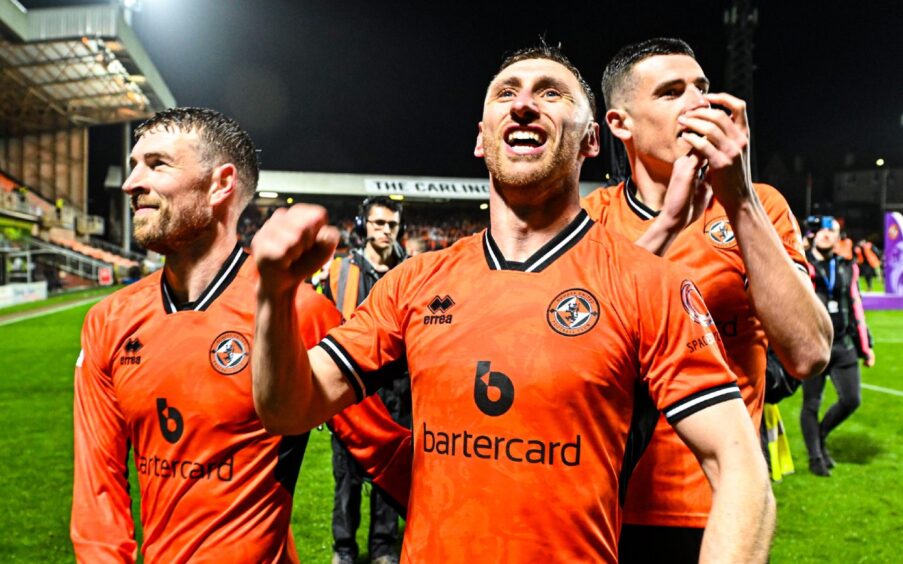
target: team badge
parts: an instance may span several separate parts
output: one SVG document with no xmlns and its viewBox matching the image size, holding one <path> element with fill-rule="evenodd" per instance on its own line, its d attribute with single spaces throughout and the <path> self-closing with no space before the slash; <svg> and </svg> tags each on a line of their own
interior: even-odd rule
<svg viewBox="0 0 903 564">
<path fill-rule="evenodd" d="M 246 367 L 250 359 L 250 346 L 244 335 L 233 331 L 221 333 L 213 342 L 210 352 L 210 361 L 213 368 L 224 375 L 232 375 L 238 373 Z"/>
<path fill-rule="evenodd" d="M 729 221 L 725 218 L 720 218 L 712 221 L 707 224 L 705 230 L 709 238 L 716 247 L 721 248 L 728 248 L 736 245 L 736 239 Z"/>
<path fill-rule="evenodd" d="M 699 291 L 696 287 L 694 283 L 688 280 L 684 280 L 681 286 L 681 300 L 684 308 L 692 320 L 696 323 L 704 327 L 708 327 L 714 324 L 714 320 L 708 310 Z"/>
<path fill-rule="evenodd" d="M 586 333 L 594 327 L 599 318 L 599 304 L 595 297 L 587 291 L 582 289 L 569 289 L 556 296 L 549 305 L 547 312 L 547 321 L 551 328 L 559 334 L 567 336 L 578 336 Z"/>
</svg>

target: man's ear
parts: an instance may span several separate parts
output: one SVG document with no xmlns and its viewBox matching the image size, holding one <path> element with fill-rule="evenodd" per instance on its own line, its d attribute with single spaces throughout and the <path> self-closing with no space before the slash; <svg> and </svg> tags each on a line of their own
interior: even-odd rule
<svg viewBox="0 0 903 564">
<path fill-rule="evenodd" d="M 237 170 L 234 164 L 227 163 L 216 167 L 212 170 L 210 189 L 210 201 L 211 205 L 216 206 L 226 201 L 238 191 L 238 181 Z"/>
<path fill-rule="evenodd" d="M 614 136 L 624 142 L 630 139 L 632 135 L 630 128 L 632 124 L 629 114 L 624 109 L 609 109 L 605 115 L 605 120 L 609 128 Z"/>
<path fill-rule="evenodd" d="M 474 156 L 478 158 L 483 158 L 485 155 L 483 144 L 482 122 L 478 122 L 478 134 L 476 140 L 476 144 L 474 150 Z"/>
<path fill-rule="evenodd" d="M 587 126 L 587 130 L 581 142 L 581 153 L 584 157 L 591 158 L 597 156 L 600 152 L 601 148 L 600 143 L 600 127 L 598 123 L 592 120 Z"/>
</svg>

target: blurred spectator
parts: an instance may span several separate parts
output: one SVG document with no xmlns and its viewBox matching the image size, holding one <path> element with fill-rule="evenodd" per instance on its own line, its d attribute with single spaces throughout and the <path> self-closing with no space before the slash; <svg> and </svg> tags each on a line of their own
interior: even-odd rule
<svg viewBox="0 0 903 564">
<path fill-rule="evenodd" d="M 853 240 L 847 235 L 846 231 L 840 231 L 837 241 L 833 249 L 833 253 L 840 257 L 850 261 L 853 260 Z"/>
<path fill-rule="evenodd" d="M 867 291 L 872 291 L 872 281 L 878 274 L 881 262 L 880 255 L 880 250 L 869 241 L 863 239 L 858 242 L 854 248 L 854 253 L 860 272 L 866 283 Z"/>
<path fill-rule="evenodd" d="M 871 336 L 866 325 L 858 288 L 858 268 L 855 263 L 837 254 L 835 250 L 840 236 L 840 224 L 832 216 L 816 216 L 808 221 L 819 224 L 819 229 L 814 231 L 811 249 L 807 254 L 815 292 L 826 308 L 833 322 L 834 336 L 830 361 L 824 373 L 803 381 L 803 405 L 800 416 L 801 426 L 809 456 L 809 468 L 814 475 L 830 476 L 835 463 L 826 447 L 826 436 L 857 409 L 860 403 L 860 372 L 858 358 L 864 358 L 866 367 L 874 367 L 875 359 Z M 837 392 L 838 401 L 828 409 L 822 420 L 818 420 L 820 404 L 828 374 Z"/>
<path fill-rule="evenodd" d="M 408 255 L 447 248 L 459 239 L 477 233 L 488 226 L 488 215 L 477 218 L 465 213 L 449 214 L 446 208 L 437 205 L 426 205 L 405 211 L 410 218 L 406 223 L 404 242 L 406 248 L 410 245 L 415 252 Z M 344 255 L 350 249 L 364 244 L 354 234 L 354 216 L 356 211 L 349 211 L 346 205 L 338 204 L 332 206 L 326 202 L 325 206 L 329 211 L 331 222 L 340 230 L 340 240 L 337 251 L 339 255 Z M 249 249 L 251 239 L 263 223 L 274 211 L 275 207 L 262 210 L 251 204 L 245 211 L 239 223 L 239 234 L 244 246 Z"/>
</svg>

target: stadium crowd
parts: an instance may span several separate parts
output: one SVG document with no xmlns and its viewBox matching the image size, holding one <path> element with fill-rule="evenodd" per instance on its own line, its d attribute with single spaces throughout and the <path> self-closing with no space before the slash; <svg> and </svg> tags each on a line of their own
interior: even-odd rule
<svg viewBox="0 0 903 564">
<path fill-rule="evenodd" d="M 427 251 L 446 249 L 459 239 L 478 233 L 488 226 L 488 219 L 479 219 L 465 212 L 449 214 L 436 210 L 421 209 L 410 214 L 411 220 L 405 222 L 405 233 L 400 242 L 410 254 Z M 344 214 L 326 206 L 332 223 L 338 228 L 340 239 L 337 248 L 342 255 L 362 243 L 354 234 L 354 216 L 344 209 Z M 245 247 L 249 249 L 254 235 L 276 208 L 272 207 L 262 209 L 252 204 L 242 217 L 239 227 L 239 237 Z"/>
</svg>

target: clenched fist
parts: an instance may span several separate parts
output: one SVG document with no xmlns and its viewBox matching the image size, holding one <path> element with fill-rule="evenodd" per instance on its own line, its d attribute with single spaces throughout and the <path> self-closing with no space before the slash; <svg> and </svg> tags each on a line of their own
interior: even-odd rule
<svg viewBox="0 0 903 564">
<path fill-rule="evenodd" d="M 339 234 L 336 228 L 328 225 L 328 218 L 326 210 L 320 206 L 299 204 L 287 209 L 283 208 L 277 209 L 269 220 L 268 219 L 252 240 L 252 255 L 257 265 L 260 275 L 259 293 L 266 295 L 277 295 L 283 293 L 293 292 L 302 281 L 311 276 L 328 260 L 335 250 L 339 240 Z"/>
</svg>

